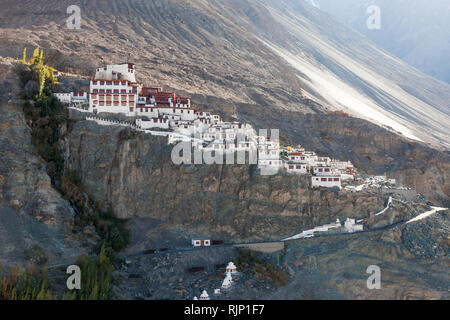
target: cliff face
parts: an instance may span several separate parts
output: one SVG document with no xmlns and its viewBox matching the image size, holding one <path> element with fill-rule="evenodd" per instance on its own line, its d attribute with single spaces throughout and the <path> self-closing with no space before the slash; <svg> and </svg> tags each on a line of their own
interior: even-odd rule
<svg viewBox="0 0 450 320">
<path fill-rule="evenodd" d="M 89 194 L 105 208 L 111 207 L 117 216 L 123 218 L 151 218 L 168 223 L 171 227 L 182 226 L 185 231 L 196 232 L 206 236 L 228 240 L 275 240 L 295 234 L 304 229 L 333 221 L 337 218 L 355 217 L 362 218 L 383 208 L 385 199 L 377 196 L 336 193 L 328 190 L 311 190 L 307 176 L 262 176 L 257 173 L 255 167 L 244 165 L 184 165 L 180 166 L 174 165 L 170 157 L 172 146 L 168 146 L 166 138 L 131 133 L 127 128 L 102 126 L 86 121 L 79 121 L 74 126 L 72 131 L 64 143 L 67 166 L 78 171 L 82 177 L 83 186 Z"/>
<path fill-rule="evenodd" d="M 0 183 L 0 242 L 2 246 L 0 253 L 0 263 L 4 266 L 21 264 L 28 260 L 40 263 L 74 259 L 82 250 L 76 242 L 69 241 L 69 237 L 73 224 L 73 217 L 74 213 L 69 203 L 63 199 L 57 191 L 53 189 L 50 179 L 46 172 L 44 161 L 40 159 L 31 141 L 31 132 L 27 125 L 17 97 L 19 90 L 17 75 L 14 70 L 14 63 L 9 61 L 1 60 L 0 67 Z"/>
</svg>

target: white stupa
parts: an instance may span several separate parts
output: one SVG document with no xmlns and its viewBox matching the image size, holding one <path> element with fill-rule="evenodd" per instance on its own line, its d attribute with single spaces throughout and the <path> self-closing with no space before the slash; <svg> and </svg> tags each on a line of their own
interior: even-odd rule
<svg viewBox="0 0 450 320">
<path fill-rule="evenodd" d="M 193 300 L 197 300 L 199 299 L 195 296 Z"/>
<path fill-rule="evenodd" d="M 232 274 L 229 272 L 226 273 L 226 279 L 227 277 L 232 284 L 233 282 Z"/>
<path fill-rule="evenodd" d="M 215 289 L 214 292 L 215 295 L 220 295 L 221 293 L 220 289 Z"/>
<path fill-rule="evenodd" d="M 233 262 L 229 262 L 228 266 L 226 267 L 226 271 L 227 273 L 231 273 L 232 274 L 237 273 L 237 268 Z"/>
<path fill-rule="evenodd" d="M 222 285 L 222 289 L 229 289 L 231 287 L 232 283 L 231 279 L 228 277 L 226 277 L 223 282 Z"/>
<path fill-rule="evenodd" d="M 209 296 L 206 290 L 204 290 L 200 296 L 200 300 L 210 300 Z"/>
</svg>

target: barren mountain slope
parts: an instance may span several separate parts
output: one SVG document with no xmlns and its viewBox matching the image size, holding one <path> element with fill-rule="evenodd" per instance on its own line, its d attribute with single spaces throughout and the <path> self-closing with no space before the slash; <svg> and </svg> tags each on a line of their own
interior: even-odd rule
<svg viewBox="0 0 450 320">
<path fill-rule="evenodd" d="M 427 1 L 419 0 L 377 0 L 376 2 L 368 0 L 308 0 L 313 2 L 323 10 L 369 38 L 377 44 L 409 64 L 430 75 L 443 81 L 450 82 L 450 65 L 447 60 L 450 53 L 449 31 L 450 27 L 450 3 L 446 0 L 431 0 Z M 367 29 L 367 19 L 372 15 L 367 13 L 367 9 L 374 4 L 380 7 L 381 29 Z"/>
<path fill-rule="evenodd" d="M 325 14 L 302 1 L 242 0 L 191 1 L 163 0 L 148 1 L 144 0 L 47 1 L 33 0 L 17 2 L 6 0 L 0 3 L 1 55 L 20 56 L 24 45 L 39 44 L 46 48 L 53 48 L 49 52 L 55 65 L 63 70 L 80 69 L 86 74 L 90 74 L 95 66 L 130 59 L 137 62 L 141 79 L 191 93 L 226 99 L 232 107 L 237 103 L 259 104 L 261 108 L 272 106 L 279 109 L 302 112 L 319 112 L 328 109 L 344 109 L 353 114 L 390 127 L 408 136 L 443 146 L 448 146 L 450 86 L 425 75 L 379 49 L 360 35 L 351 31 Z M 65 25 L 67 7 L 75 3 L 81 7 L 82 30 L 68 30 Z M 230 113 L 236 112 L 231 106 Z"/>
</svg>

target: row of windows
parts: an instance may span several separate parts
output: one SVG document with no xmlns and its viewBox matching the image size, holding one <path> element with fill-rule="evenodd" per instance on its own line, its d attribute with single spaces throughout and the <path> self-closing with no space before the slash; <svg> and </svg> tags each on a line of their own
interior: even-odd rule
<svg viewBox="0 0 450 320">
<path fill-rule="evenodd" d="M 122 100 L 127 100 L 128 96 L 130 101 L 131 100 L 133 101 L 135 100 L 135 96 L 133 95 L 124 94 L 122 95 L 114 95 L 114 96 L 102 94 L 91 94 L 91 99 L 97 99 L 97 97 L 102 100 L 106 98 L 107 100 L 111 100 L 113 96 L 115 100 L 118 100 L 120 96 Z"/>
<path fill-rule="evenodd" d="M 124 96 L 120 101 L 118 97 L 116 98 L 114 98 L 114 100 L 108 97 L 105 99 L 102 98 L 104 97 L 100 97 L 100 99 L 96 100 L 91 100 L 95 102 L 93 103 L 97 103 L 97 101 L 103 102 L 107 101 L 105 102 L 109 102 L 113 101 L 116 102 L 122 101 L 123 102 L 127 102 L 127 100 Z M 130 99 L 130 104 L 134 104 L 135 103 L 133 99 Z"/>
<path fill-rule="evenodd" d="M 340 180 L 340 178 L 320 178 L 320 181 L 323 182 L 339 182 Z M 315 178 L 315 181 L 319 181 L 319 178 Z"/>
<path fill-rule="evenodd" d="M 93 83 L 91 84 L 96 85 L 127 85 L 127 81 L 95 81 L 95 80 L 91 82 Z"/>
<path fill-rule="evenodd" d="M 132 90 L 120 89 L 122 90 L 117 89 L 111 90 L 113 89 L 93 89 L 92 93 L 96 94 L 97 93 L 104 93 L 111 94 L 113 93 L 118 94 L 120 93 L 125 94 L 129 93 L 130 94 L 136 94 L 137 92 L 136 90 Z"/>
<path fill-rule="evenodd" d="M 125 107 L 129 105 L 127 102 L 123 102 L 123 100 L 120 104 L 119 101 L 113 101 L 115 102 L 109 101 L 106 102 L 106 103 L 103 101 L 98 102 L 99 106 L 113 106 L 117 107 L 119 106 L 123 106 Z M 93 107 L 96 108 L 97 101 L 94 101 L 94 103 Z M 130 105 L 133 105 L 131 102 Z"/>
<path fill-rule="evenodd" d="M 295 169 L 301 169 L 303 168 L 299 165 L 295 166 Z M 289 165 L 289 169 L 294 169 L 294 165 Z M 305 166 L 304 168 L 306 168 Z"/>
<path fill-rule="evenodd" d="M 155 123 L 159 123 L 157 122 L 162 123 L 166 123 L 167 121 L 167 119 L 158 119 L 154 118 L 153 121 Z"/>
<path fill-rule="evenodd" d="M 187 114 L 189 114 L 193 113 L 193 110 L 187 110 Z M 185 110 L 179 109 L 177 110 L 180 110 L 180 113 L 184 113 Z M 173 109 L 173 113 L 176 113 L 176 110 L 178 109 Z"/>
<path fill-rule="evenodd" d="M 149 108 L 139 108 L 139 109 L 141 113 L 146 112 L 148 113 L 149 112 Z M 153 112 L 152 110 L 151 112 Z"/>
</svg>

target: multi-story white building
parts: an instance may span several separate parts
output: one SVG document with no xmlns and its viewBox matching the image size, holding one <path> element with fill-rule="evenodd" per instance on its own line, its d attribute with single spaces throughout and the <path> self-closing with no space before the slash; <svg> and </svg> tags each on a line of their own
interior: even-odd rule
<svg viewBox="0 0 450 320">
<path fill-rule="evenodd" d="M 313 188 L 316 187 L 324 187 L 331 188 L 336 187 L 341 188 L 341 177 L 337 175 L 329 175 L 325 176 L 312 176 L 311 179 L 311 185 Z"/>
<path fill-rule="evenodd" d="M 131 63 L 116 65 L 108 65 L 107 67 L 97 69 L 95 77 L 90 82 L 89 112 L 95 113 L 121 113 L 130 116 L 136 116 L 137 112 L 136 107 L 138 99 L 138 94 L 142 87 L 136 82 L 135 73 L 135 66 Z"/>
</svg>

